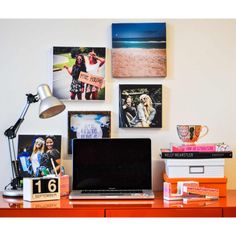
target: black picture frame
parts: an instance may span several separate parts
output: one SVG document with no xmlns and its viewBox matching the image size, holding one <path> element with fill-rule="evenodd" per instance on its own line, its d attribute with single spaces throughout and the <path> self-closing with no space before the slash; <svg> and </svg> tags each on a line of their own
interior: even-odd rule
<svg viewBox="0 0 236 236">
<path fill-rule="evenodd" d="M 119 128 L 162 128 L 162 85 L 156 84 L 120 84 L 119 87 Z"/>
<path fill-rule="evenodd" d="M 68 111 L 68 154 L 72 154 L 72 140 L 75 138 L 80 138 L 84 139 L 89 138 L 110 138 L 111 136 L 111 112 L 109 111 Z"/>
<path fill-rule="evenodd" d="M 18 137 L 18 145 L 17 156 L 19 176 L 22 178 L 27 177 L 41 177 L 46 176 L 51 174 L 55 174 L 54 167 L 56 167 L 57 174 L 61 173 L 60 172 L 61 160 L 61 135 L 50 135 L 40 134 L 36 135 L 28 134 L 19 134 Z M 40 142 L 40 146 L 38 149 L 36 146 L 36 142 Z M 33 156 L 37 156 L 37 160 L 33 160 Z M 48 140 L 50 141 L 48 147 Z M 52 163 L 53 160 L 53 165 Z"/>
</svg>

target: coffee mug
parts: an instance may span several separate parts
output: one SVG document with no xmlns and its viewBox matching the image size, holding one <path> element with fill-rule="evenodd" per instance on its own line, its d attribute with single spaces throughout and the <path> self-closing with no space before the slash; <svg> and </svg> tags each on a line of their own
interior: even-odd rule
<svg viewBox="0 0 236 236">
<path fill-rule="evenodd" d="M 207 126 L 203 125 L 177 125 L 177 132 L 180 139 L 185 143 L 193 143 L 199 141 L 197 140 L 203 137 L 207 134 L 209 130 Z"/>
</svg>

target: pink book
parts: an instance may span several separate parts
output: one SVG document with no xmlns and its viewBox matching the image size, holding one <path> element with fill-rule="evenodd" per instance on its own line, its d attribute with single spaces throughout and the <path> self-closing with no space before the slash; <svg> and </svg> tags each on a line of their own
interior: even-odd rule
<svg viewBox="0 0 236 236">
<path fill-rule="evenodd" d="M 217 152 L 230 151 L 230 150 L 229 146 L 223 143 L 218 143 L 220 144 L 205 144 L 181 145 L 171 145 L 171 151 L 174 152 Z"/>
</svg>

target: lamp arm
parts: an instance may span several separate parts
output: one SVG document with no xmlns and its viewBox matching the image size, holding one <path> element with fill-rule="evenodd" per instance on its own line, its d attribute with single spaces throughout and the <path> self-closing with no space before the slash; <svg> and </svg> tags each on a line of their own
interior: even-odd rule
<svg viewBox="0 0 236 236">
<path fill-rule="evenodd" d="M 19 129 L 21 124 L 23 123 L 24 119 L 25 116 L 31 103 L 34 103 L 39 101 L 39 98 L 37 94 L 35 95 L 30 94 L 26 94 L 27 97 L 27 101 L 25 106 L 22 112 L 20 117 L 15 124 L 7 129 L 4 133 L 5 136 L 9 138 L 7 139 L 12 139 L 16 137 L 17 132 Z"/>
<path fill-rule="evenodd" d="M 13 126 L 10 126 L 4 133 L 4 134 L 8 139 L 9 149 L 11 162 L 12 174 L 13 179 L 12 179 L 11 183 L 10 183 L 13 188 L 13 189 L 17 189 L 17 188 L 19 185 L 19 174 L 17 166 L 17 161 L 15 148 L 13 139 L 15 138 L 18 131 L 20 127 L 24 120 L 24 118 L 26 114 L 31 103 L 34 103 L 39 101 L 39 97 L 38 94 L 34 95 L 30 94 L 26 94 L 27 98 L 27 101 L 21 114 L 20 117 Z"/>
<path fill-rule="evenodd" d="M 4 133 L 5 136 L 9 138 L 7 139 L 12 139 L 16 137 L 17 132 L 21 124 L 23 123 L 24 119 L 20 118 L 19 118 L 17 122 L 16 122 L 14 126 L 9 127 Z"/>
</svg>

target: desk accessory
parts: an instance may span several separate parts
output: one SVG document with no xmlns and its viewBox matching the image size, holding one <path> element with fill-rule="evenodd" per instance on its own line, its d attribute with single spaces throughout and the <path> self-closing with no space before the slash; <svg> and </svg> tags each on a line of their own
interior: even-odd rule
<svg viewBox="0 0 236 236">
<path fill-rule="evenodd" d="M 186 143 L 191 144 L 197 142 L 199 138 L 205 137 L 209 130 L 207 126 L 203 125 L 177 125 L 177 132 L 179 137 L 183 143 Z M 203 131 L 204 129 L 204 133 Z"/>
<path fill-rule="evenodd" d="M 225 174 L 224 169 L 225 159 L 221 158 L 211 158 L 213 159 L 207 158 L 209 159 L 165 159 L 165 170 L 168 176 L 168 177 L 173 178 L 182 178 L 180 177 L 187 178 L 185 177 L 192 178 L 223 178 Z"/>
<path fill-rule="evenodd" d="M 200 187 L 216 188 L 219 189 L 219 196 L 222 197 L 226 197 L 227 191 L 227 177 L 221 178 L 197 178 L 189 177 L 173 178 L 169 177 L 165 172 L 163 175 L 163 177 L 164 181 L 170 183 L 172 187 L 172 193 L 174 193 L 177 191 L 178 187 L 178 182 L 193 181 L 194 181 L 198 182 Z"/>
<path fill-rule="evenodd" d="M 188 204 L 192 202 L 200 202 L 211 201 L 218 200 L 218 197 L 206 196 L 195 196 L 193 197 L 184 197 L 183 200 L 183 204 Z"/>
<path fill-rule="evenodd" d="M 219 197 L 219 189 L 217 188 L 202 187 L 196 186 L 183 186 L 183 195 L 186 196 L 190 194 L 192 194 L 204 196 L 215 197 Z"/>
<path fill-rule="evenodd" d="M 200 201 L 213 200 L 218 200 L 219 198 L 219 189 L 215 188 L 201 187 L 199 187 L 199 183 L 195 181 L 180 181 L 182 182 L 177 182 L 177 192 L 173 194 L 172 184 L 167 182 L 163 182 L 163 196 L 164 200 L 171 201 L 177 201 L 182 200 L 184 204 L 186 204 L 190 202 Z"/>
<path fill-rule="evenodd" d="M 163 185 L 163 196 L 164 200 L 171 201 L 182 200 L 184 196 L 183 192 L 183 188 L 188 186 L 192 186 L 195 187 L 199 186 L 199 183 L 195 181 L 179 181 L 177 184 L 177 189 L 175 193 L 173 190 L 173 185 L 172 183 L 164 182 Z"/>
<path fill-rule="evenodd" d="M 17 156 L 19 177 L 23 178 L 28 177 L 44 177 L 50 174 L 60 174 L 61 154 L 61 135 L 46 135 L 40 134 L 28 135 L 23 135 L 19 134 L 18 137 L 18 152 Z"/>
<path fill-rule="evenodd" d="M 23 181 L 23 200 L 28 201 L 40 201 L 51 200 L 60 199 L 60 178 L 58 177 L 43 177 L 39 178 L 24 178 Z"/>
<path fill-rule="evenodd" d="M 23 123 L 25 116 L 31 103 L 35 103 L 41 100 L 39 108 L 39 118 L 49 118 L 56 115 L 60 113 L 65 109 L 65 105 L 55 97 L 53 97 L 50 89 L 47 84 L 42 84 L 38 86 L 36 95 L 30 94 L 26 94 L 27 98 L 26 104 L 20 116 L 20 117 L 14 125 L 9 127 L 4 133 L 4 134 L 8 139 L 9 148 L 11 164 L 12 178 L 11 182 L 6 186 L 2 196 L 19 197 L 23 195 L 22 188 L 20 182 L 20 178 L 18 170 L 18 166 L 16 156 L 14 144 L 14 139 L 16 136 L 21 124 Z M 10 189 L 8 188 L 9 184 L 11 187 Z"/>
<path fill-rule="evenodd" d="M 70 192 L 70 180 L 69 175 L 61 175 L 60 178 L 60 196 L 68 196 Z"/>
</svg>

